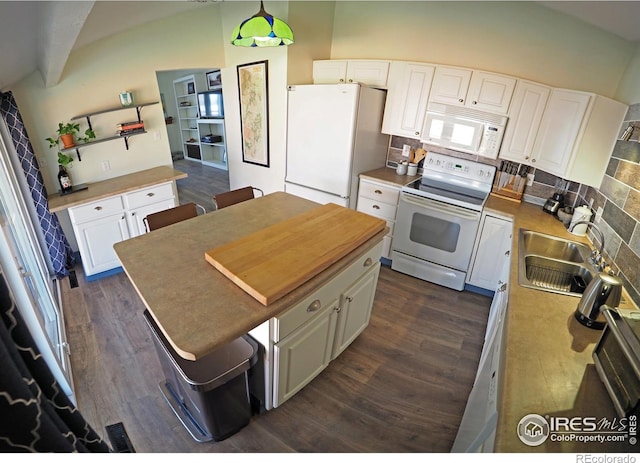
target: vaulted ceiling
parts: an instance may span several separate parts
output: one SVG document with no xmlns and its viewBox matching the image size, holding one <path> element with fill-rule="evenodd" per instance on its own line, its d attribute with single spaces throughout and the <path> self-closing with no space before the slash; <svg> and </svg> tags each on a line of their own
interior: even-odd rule
<svg viewBox="0 0 640 463">
<path fill-rule="evenodd" d="M 58 83 L 69 55 L 73 49 L 138 25 L 222 0 L 136 1 L 0 1 L 0 90 L 37 70 L 41 72 L 46 86 L 52 86 Z M 631 42 L 640 42 L 640 1 L 546 1 L 537 3 L 562 13 L 570 15 L 617 35 Z"/>
</svg>

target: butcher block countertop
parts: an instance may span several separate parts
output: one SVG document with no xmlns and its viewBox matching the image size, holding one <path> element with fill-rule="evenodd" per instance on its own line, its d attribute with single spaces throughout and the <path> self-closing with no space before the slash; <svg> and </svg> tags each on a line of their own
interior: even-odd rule
<svg viewBox="0 0 640 463">
<path fill-rule="evenodd" d="M 316 290 L 380 242 L 386 232 L 386 226 L 352 251 L 345 250 L 342 257 L 311 279 L 274 302 L 265 306 L 219 271 L 205 259 L 205 252 L 244 238 L 321 206 L 317 203 L 282 192 L 277 192 L 162 228 L 141 236 L 118 243 L 114 247 L 125 271 L 148 309 L 178 354 L 189 360 L 195 360 L 248 332 L 265 321 L 281 313 Z M 324 230 L 319 226 L 313 233 L 320 235 Z M 346 229 L 351 225 L 348 220 L 342 225 Z"/>
<path fill-rule="evenodd" d="M 372 237 L 385 229 L 386 221 L 334 204 L 330 203 L 315 208 L 236 240 L 205 252 L 205 259 L 222 273 L 264 305 L 271 304 L 319 273 L 358 247 Z"/>
<path fill-rule="evenodd" d="M 640 443 L 634 447 L 627 444 L 565 441 L 561 442 L 548 440 L 538 447 L 530 447 L 521 442 L 516 433 L 518 422 L 528 414 L 557 417 L 587 417 L 606 418 L 612 421 L 618 416 L 595 369 L 591 354 L 602 332 L 587 328 L 577 322 L 573 315 L 580 298 L 521 287 L 518 283 L 518 234 L 520 228 L 531 230 L 587 243 L 592 247 L 588 239 L 569 233 L 558 219 L 542 211 L 542 206 L 524 202 L 519 203 L 490 196 L 484 210 L 514 220 L 506 332 L 503 353 L 502 376 L 499 382 L 499 413 L 495 446 L 495 452 L 575 452 L 638 452 Z M 620 308 L 635 308 L 625 291 Z M 388 168 L 379 179 L 385 182 L 394 171 Z M 379 172 L 371 171 L 361 175 L 378 180 Z M 397 186 L 405 184 L 406 176 L 398 176 Z"/>
<path fill-rule="evenodd" d="M 169 166 L 160 166 L 157 167 L 121 176 L 89 184 L 87 184 L 87 189 L 63 195 L 57 193 L 48 197 L 49 210 L 53 213 L 61 211 L 76 206 L 119 194 L 125 193 L 142 188 L 148 187 L 162 183 L 188 177 L 186 173 L 176 170 Z"/>
</svg>

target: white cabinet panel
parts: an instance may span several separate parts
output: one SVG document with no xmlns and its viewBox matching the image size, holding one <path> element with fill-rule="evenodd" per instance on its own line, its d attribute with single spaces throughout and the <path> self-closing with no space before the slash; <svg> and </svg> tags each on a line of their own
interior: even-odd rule
<svg viewBox="0 0 640 463">
<path fill-rule="evenodd" d="M 120 266 L 120 262 L 113 248 L 114 244 L 129 238 L 129 233 L 126 222 L 126 218 L 123 213 L 74 225 L 74 229 L 80 252 L 84 269 L 86 275 L 91 275 Z"/>
<path fill-rule="evenodd" d="M 507 114 L 516 83 L 516 79 L 511 77 L 482 71 L 474 71 L 471 81 L 467 97 L 466 105 L 481 110 L 494 113 Z"/>
<path fill-rule="evenodd" d="M 337 299 L 329 304 L 318 317 L 314 319 L 313 323 L 308 323 L 280 342 L 274 345 L 274 376 L 277 380 L 274 385 L 274 407 L 279 406 L 301 389 L 320 373 L 330 362 L 337 317 L 338 303 Z"/>
<path fill-rule="evenodd" d="M 170 182 L 142 189 L 123 195 L 125 207 L 128 209 L 133 209 L 168 199 L 173 199 L 175 195 L 173 187 L 173 182 Z"/>
<path fill-rule="evenodd" d="M 540 125 L 551 91 L 550 87 L 532 82 L 520 80 L 517 85 L 509 114 L 509 118 L 502 144 L 499 157 L 517 162 L 530 164 L 533 148 Z"/>
<path fill-rule="evenodd" d="M 268 342 L 266 338 L 265 325 L 252 332 L 264 346 L 267 353 L 265 359 L 266 371 L 267 408 L 277 407 L 286 401 L 314 378 L 356 338 L 368 325 L 372 308 L 380 266 L 380 260 L 383 244 L 380 243 L 366 253 L 324 285 L 282 314 L 269 320 L 268 325 Z M 268 368 L 272 363 L 273 369 Z"/>
<path fill-rule="evenodd" d="M 442 66 L 438 66 L 435 73 L 430 99 L 432 101 L 458 106 L 464 106 L 493 113 L 507 114 L 517 79 L 504 75 L 481 71 L 474 71 L 470 69 Z"/>
<path fill-rule="evenodd" d="M 472 256 L 470 268 L 467 278 L 467 283 L 492 291 L 498 286 L 498 282 L 502 277 L 501 270 L 505 263 L 510 261 L 510 256 L 512 244 L 513 222 L 508 220 L 483 213 Z"/>
<path fill-rule="evenodd" d="M 417 63 L 394 61 L 391 65 L 389 75 L 388 90 L 382 128 L 383 133 L 419 139 L 421 132 L 436 65 L 432 65 Z"/>
<path fill-rule="evenodd" d="M 460 106 L 465 105 L 466 97 L 472 74 L 472 70 L 466 69 L 443 66 L 438 66 L 436 70 L 430 100 L 442 103 Z"/>
<path fill-rule="evenodd" d="M 313 62 L 313 81 L 315 84 L 332 83 L 353 83 L 355 82 L 386 89 L 389 70 L 390 61 L 384 60 L 317 60 Z"/>
<path fill-rule="evenodd" d="M 78 206 L 73 207 L 68 210 L 78 245 L 84 270 L 86 276 L 90 276 L 119 267 L 120 262 L 113 249 L 114 244 L 146 232 L 143 220 L 146 215 L 173 207 L 178 205 L 175 182 L 168 182 L 156 185 L 113 196 Z"/>
<path fill-rule="evenodd" d="M 538 135 L 533 150 L 532 162 L 535 167 L 557 175 L 563 177 L 567 168 L 591 98 L 590 94 L 558 89 L 553 89 L 548 104 L 542 119 Z"/>
<path fill-rule="evenodd" d="M 75 207 L 69 209 L 69 214 L 73 223 L 83 223 L 88 221 L 97 220 L 123 212 L 124 208 L 122 200 L 120 196 L 107 198 Z"/>
<path fill-rule="evenodd" d="M 382 256 L 388 259 L 391 255 L 391 248 L 399 195 L 400 191 L 400 186 L 396 187 L 374 181 L 369 179 L 361 178 L 359 183 L 358 198 L 356 210 L 386 220 L 389 230 L 383 240 L 384 244 Z"/>
<path fill-rule="evenodd" d="M 351 287 L 344 291 L 342 296 L 341 309 L 338 315 L 338 319 L 335 339 L 333 349 L 332 360 L 339 355 L 346 349 L 369 324 L 375 291 L 380 268 L 380 263 L 378 262 L 375 267 Z"/>
</svg>

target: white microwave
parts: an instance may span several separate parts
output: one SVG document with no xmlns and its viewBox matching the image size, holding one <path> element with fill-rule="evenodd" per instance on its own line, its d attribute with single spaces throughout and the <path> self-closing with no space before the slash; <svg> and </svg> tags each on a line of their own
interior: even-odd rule
<svg viewBox="0 0 640 463">
<path fill-rule="evenodd" d="M 422 142 L 454 150 L 478 155 L 493 159 L 497 158 L 504 134 L 507 121 L 507 117 L 482 111 L 437 103 L 429 103 L 427 110 L 421 138 Z"/>
</svg>

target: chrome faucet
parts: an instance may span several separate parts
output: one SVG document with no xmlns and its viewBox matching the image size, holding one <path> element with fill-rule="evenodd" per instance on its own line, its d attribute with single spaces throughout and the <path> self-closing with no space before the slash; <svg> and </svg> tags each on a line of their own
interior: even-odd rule
<svg viewBox="0 0 640 463">
<path fill-rule="evenodd" d="M 606 263 L 604 263 L 602 254 L 604 250 L 605 240 L 603 232 L 592 222 L 584 220 L 582 220 L 574 223 L 570 226 L 568 231 L 572 232 L 576 225 L 581 224 L 587 224 L 587 227 L 590 226 L 599 234 L 601 244 L 599 250 L 592 253 L 592 261 L 597 265 L 601 265 L 603 268 L 606 267 Z"/>
</svg>

